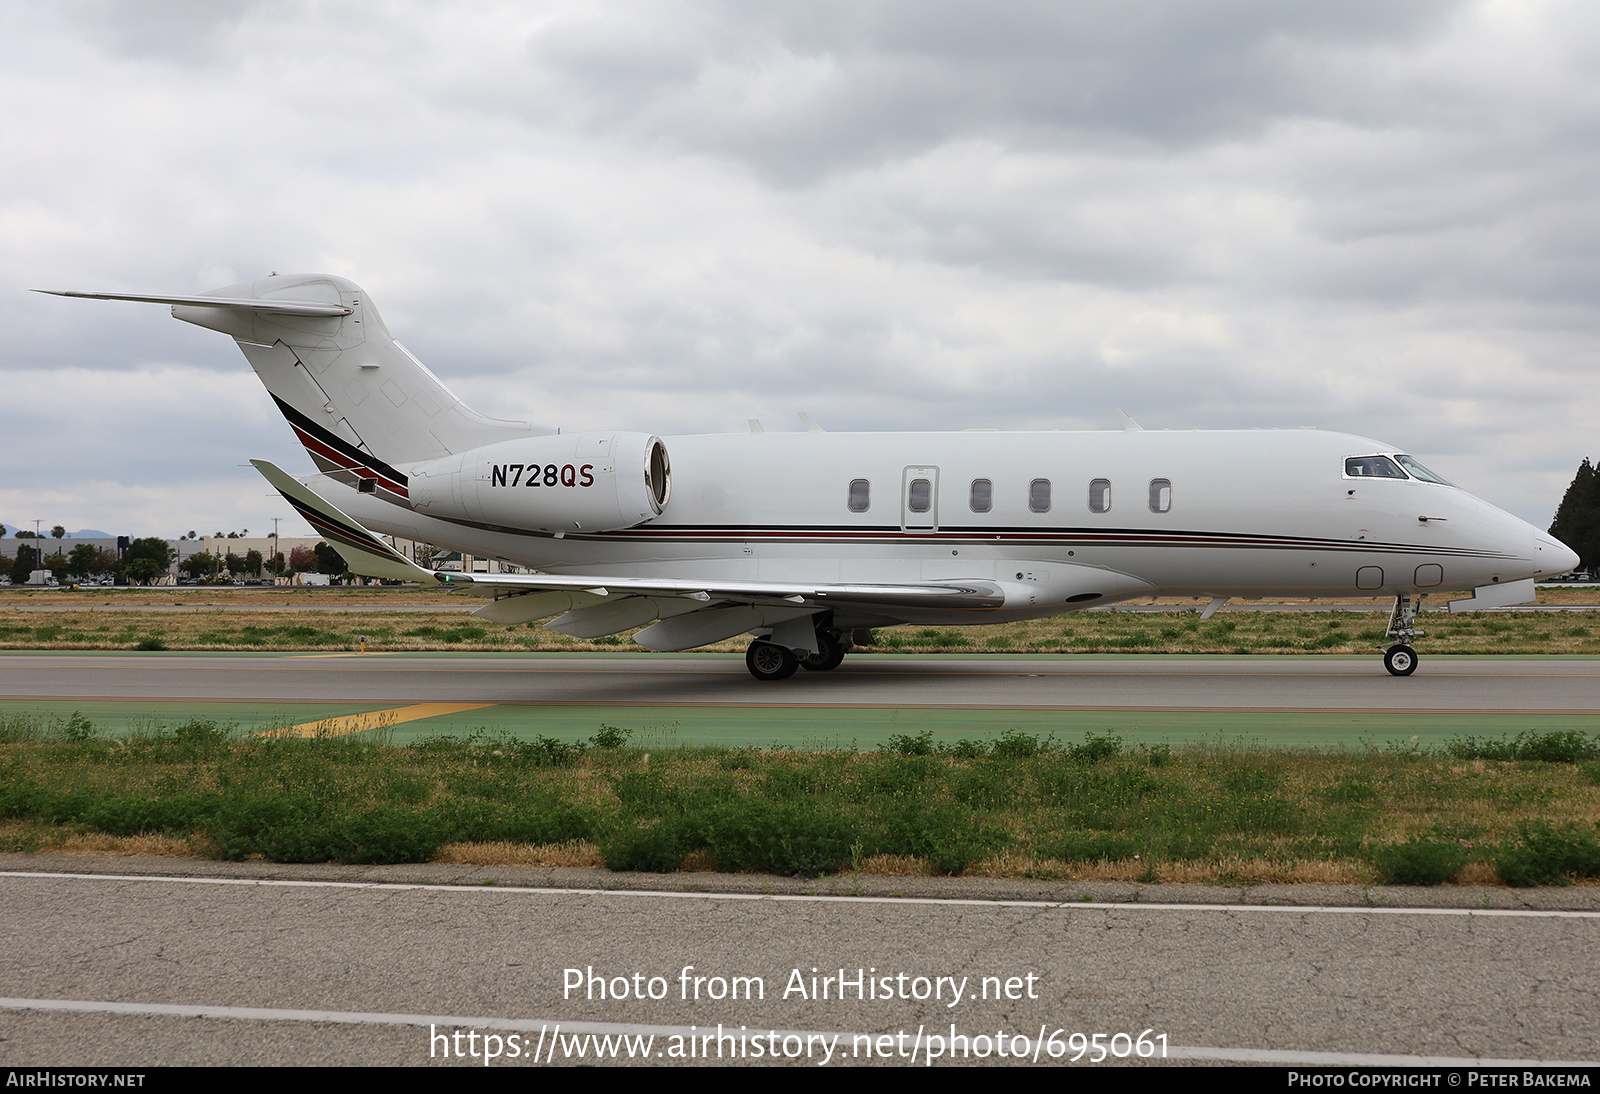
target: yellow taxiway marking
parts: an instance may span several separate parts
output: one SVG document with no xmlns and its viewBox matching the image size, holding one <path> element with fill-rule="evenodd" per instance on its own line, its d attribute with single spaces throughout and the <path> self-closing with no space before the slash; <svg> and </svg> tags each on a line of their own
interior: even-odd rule
<svg viewBox="0 0 1600 1094">
<path fill-rule="evenodd" d="M 345 735 L 416 720 L 498 705 L 490 702 L 425 702 L 407 706 L 309 722 L 258 735 L 310 738 Z"/>
</svg>

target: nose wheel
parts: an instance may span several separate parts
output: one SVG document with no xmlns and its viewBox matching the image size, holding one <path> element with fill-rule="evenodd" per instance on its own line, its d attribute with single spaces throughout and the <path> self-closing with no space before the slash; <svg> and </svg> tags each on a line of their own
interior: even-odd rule
<svg viewBox="0 0 1600 1094">
<path fill-rule="evenodd" d="M 1386 670 L 1393 676 L 1410 676 L 1415 670 L 1418 663 L 1418 658 L 1414 649 L 1410 646 L 1402 643 L 1390 647 L 1384 651 L 1383 659 Z"/>
<path fill-rule="evenodd" d="M 1422 633 L 1415 628 L 1416 616 L 1421 606 L 1421 602 L 1426 593 L 1414 598 L 1408 595 L 1397 595 L 1387 632 L 1388 637 L 1395 639 L 1395 643 L 1384 650 L 1383 657 L 1386 670 L 1393 676 L 1408 676 L 1415 672 L 1419 659 L 1411 643 Z"/>
</svg>

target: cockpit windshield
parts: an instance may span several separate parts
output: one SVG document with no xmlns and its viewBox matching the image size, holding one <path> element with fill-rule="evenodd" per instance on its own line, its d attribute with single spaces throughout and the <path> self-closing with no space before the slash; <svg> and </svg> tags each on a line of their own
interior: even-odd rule
<svg viewBox="0 0 1600 1094">
<path fill-rule="evenodd" d="M 1381 455 L 1348 458 L 1345 462 L 1345 475 L 1352 477 L 1371 477 L 1401 479 L 1406 479 L 1408 475 L 1388 457 Z"/>
<path fill-rule="evenodd" d="M 1455 485 L 1431 470 L 1409 455 L 1397 454 L 1395 458 L 1413 477 L 1424 481 L 1449 486 Z"/>
</svg>

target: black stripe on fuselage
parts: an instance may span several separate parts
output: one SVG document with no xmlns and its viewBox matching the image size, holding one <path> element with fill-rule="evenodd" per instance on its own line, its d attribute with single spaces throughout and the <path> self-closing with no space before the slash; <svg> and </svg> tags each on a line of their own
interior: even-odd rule
<svg viewBox="0 0 1600 1094">
<path fill-rule="evenodd" d="M 936 531 L 903 531 L 897 526 L 868 527 L 787 525 L 751 526 L 645 526 L 597 533 L 565 532 L 566 540 L 654 543 L 712 543 L 742 541 L 827 544 L 856 543 L 1009 546 L 1033 545 L 1091 547 L 1184 547 L 1222 549 L 1299 550 L 1344 553 L 1399 553 L 1443 558 L 1514 559 L 1518 556 L 1483 549 L 1274 535 L 1183 530 L 1162 532 L 1135 529 L 1041 528 L 1010 527 L 996 528 L 947 527 Z M 420 509 L 420 514 L 445 523 L 495 533 L 545 539 L 555 538 L 553 533 L 430 514 Z"/>
</svg>

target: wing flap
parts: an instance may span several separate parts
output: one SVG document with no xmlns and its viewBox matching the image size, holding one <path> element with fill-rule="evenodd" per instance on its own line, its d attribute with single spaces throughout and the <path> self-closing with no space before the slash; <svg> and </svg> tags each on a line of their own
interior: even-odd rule
<svg viewBox="0 0 1600 1094">
<path fill-rule="evenodd" d="M 995 581 L 981 580 L 909 584 L 807 584 L 749 581 L 731 582 L 697 579 L 648 578 L 563 574 L 470 574 L 441 572 L 436 575 L 441 581 L 512 593 L 524 593 L 542 590 L 593 590 L 600 587 L 610 594 L 681 596 L 706 602 L 731 600 L 776 606 L 807 605 L 814 609 L 840 605 L 876 605 L 943 610 L 993 610 L 1005 605 L 1006 591 Z"/>
</svg>

